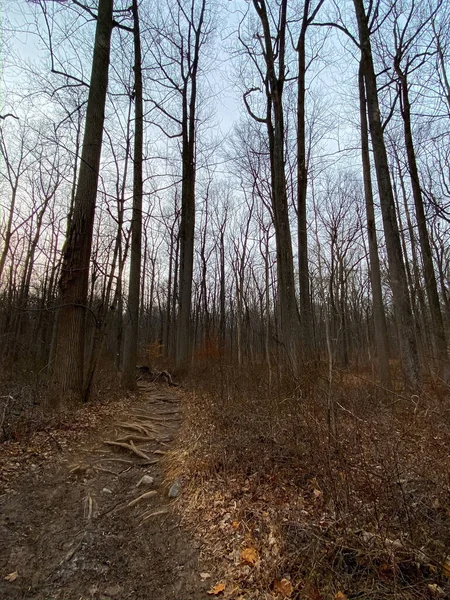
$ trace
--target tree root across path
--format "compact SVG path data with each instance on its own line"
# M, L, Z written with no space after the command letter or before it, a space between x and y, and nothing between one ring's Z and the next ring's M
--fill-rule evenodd
M132 600L201 600L207 597L197 564L197 551L188 533L182 530L170 507L170 500L164 480L161 462L165 453L160 444L167 446L176 434L179 423L180 392L163 391L154 384L142 383L139 397L126 408L122 404L110 424L90 433L90 437L77 447L71 447L49 456L46 465L29 465L0 498L0 598L35 600Z

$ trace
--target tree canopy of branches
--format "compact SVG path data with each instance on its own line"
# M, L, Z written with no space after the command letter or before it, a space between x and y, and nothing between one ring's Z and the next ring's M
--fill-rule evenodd
M107 0L56 3L43 1L10 3L6 26L10 48L3 72L5 94L1 111L0 328L2 338L1 367L6 373L21 361L28 362L64 404L87 399L106 373L120 373L124 386L134 387L136 362L164 361L186 371L204 358L265 365L269 378L283 372L296 381L307 365L370 368L385 389L396 385L400 362L406 386L417 391L427 377L449 380L450 275L449 28L449 6L445 0L342 1L236 0L182 0L162 2ZM25 36L33 58L24 56Z

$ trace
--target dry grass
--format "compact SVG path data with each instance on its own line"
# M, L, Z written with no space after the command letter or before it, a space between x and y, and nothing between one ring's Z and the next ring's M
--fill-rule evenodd
M201 542L205 569L213 574L212 583L225 582L224 596L249 600L278 598L283 595L298 599L353 598L369 599L450 597L450 567L445 567L450 551L450 407L448 391L430 389L419 397L384 393L359 373L336 373L330 392L336 409L336 437L329 432L327 406L329 383L319 370L306 374L296 386L280 378L269 385L262 371L216 365L204 370L191 383L192 391L184 406L185 420L177 448L167 458L170 478L183 475L184 491L177 508ZM254 560L245 560L244 549L254 549Z

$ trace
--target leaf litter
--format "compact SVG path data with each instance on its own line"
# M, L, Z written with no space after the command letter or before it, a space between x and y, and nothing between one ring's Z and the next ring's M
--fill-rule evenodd
M327 435L317 425L317 420L307 426L318 429L313 440L310 430L297 442L301 451L296 455L285 445L287 422L278 415L272 437L262 446L260 441L271 427L255 425L254 415L261 414L260 398L254 408L242 408L242 393L235 413L222 407L207 387L205 393L194 392L184 406L182 433L175 448L168 453L167 462L171 478L183 475L185 483L183 495L175 506L184 523L191 528L202 549L202 566L226 586L225 597L240 600L275 600L283 597L304 600L390 599L394 595L401 600L419 600L432 597L450 597L450 586L446 558L450 553L450 480L438 476L450 468L450 454L445 456L445 466L438 460L450 440L450 429L442 423L433 429L434 446L425 446L431 432L417 426L418 415L407 414L398 406L395 418L373 422L366 418L351 419L357 408L343 414L341 427L346 429L341 447L327 447ZM244 412L248 416L249 427L258 430L242 440L242 455L236 451ZM425 423L434 412L424 410L422 417ZM311 460L311 448L318 444L319 449Z

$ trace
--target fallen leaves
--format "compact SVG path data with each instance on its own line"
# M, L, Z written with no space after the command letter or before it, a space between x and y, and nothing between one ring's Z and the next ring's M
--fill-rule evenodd
M18 571L15 571L5 576L4 579L5 580L9 582L14 582L18 577Z
M208 591L207 594L210 595L216 596L225 591L226 585L223 583L219 582Z
M290 598L293 592L293 588L292 584L290 580L286 578L282 578L281 580L275 580L273 586L274 592L280 595L285 598Z
M258 555L256 549L252 547L248 547L241 552L240 557L242 562L249 564L253 566L255 565L258 559Z
M316 585L310 582L311 583L307 583L303 589L303 598L310 600L324 600L322 595Z
M425 598L447 598L450 584L450 563L441 552L446 546L445 530L431 529L436 538L428 531L426 519L433 523L445 523L449 501L443 489L433 487L427 479L420 483L415 480L415 462L419 451L427 449L427 438L419 428L410 440L405 441L403 425L377 415L375 422L357 422L367 434L361 444L347 444L345 453L330 457L327 453L309 463L300 451L298 460L279 461L284 452L289 456L293 446L284 442L286 413L277 414L273 446L262 443L265 431L251 439L247 449L247 434L254 429L240 428L239 415L247 425L243 413L233 413L233 422L218 399L205 393L192 398L185 415L186 428L180 443L185 452L182 465L176 466L189 474L186 495L176 508L187 522L194 523L205 561L203 568L213 575L204 585L209 589L220 578L227 585L222 597L237 600L292 600L297 597L302 600L346 600L366 587L368 577L373 583L373 598L381 597L386 589L408 597L409 586L417 584ZM397 488L406 492L405 499L420 503L413 512L414 522L426 536L417 547L413 547L407 534L399 527ZM393 441L401 439L402 481L395 470L392 488L383 487L389 482ZM434 451L446 454L446 468L441 463L435 473L447 480L448 430L443 424ZM242 447L246 451L241 464L233 454L228 465L227 451L235 440L235 432L242 432ZM383 508L381 528L367 491L373 488L380 495L377 500ZM341 519L336 508L334 493L348 501L348 518ZM353 431L353 420L343 421L344 430L340 432L343 440ZM308 448L310 438L295 435L299 450ZM232 422L238 426L222 430L221 426ZM253 407L254 389L252 385L249 406ZM428 469L433 463L427 460L422 465ZM302 405L299 418L307 415ZM248 419L256 430L259 423ZM324 436L317 448L329 440ZM315 416L310 420L315 431ZM230 468L215 469L220 464ZM199 429L206 434L199 438ZM396 492L387 495L386 489Z

